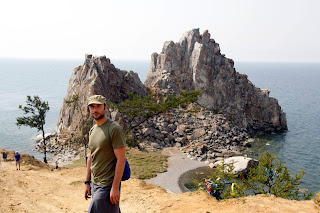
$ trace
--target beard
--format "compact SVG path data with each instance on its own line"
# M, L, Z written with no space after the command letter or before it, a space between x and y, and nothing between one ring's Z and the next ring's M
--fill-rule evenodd
M95 113L99 115L98 116L97 118L94 114L92 116L96 121L101 119L104 118L105 114L103 113L104 114Z

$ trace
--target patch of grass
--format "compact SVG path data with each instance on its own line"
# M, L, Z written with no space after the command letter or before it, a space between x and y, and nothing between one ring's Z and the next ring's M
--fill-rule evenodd
M64 166L63 167L63 168L67 168L69 169L81 166L85 166L86 165L85 158L80 158L80 159L73 161L73 162L72 164L68 164Z
M133 177L135 177L139 179L148 179L156 176L158 172L159 173L162 173L167 171L167 160L169 156L164 156L166 155L161 154L161 151L151 152L144 151L140 151L136 149L127 149L127 154L126 156L130 165L132 178ZM63 168L69 169L81 166L85 166L86 165L84 157L72 162L72 164L64 165Z
M148 179L156 176L158 172L159 173L162 173L167 171L168 164L167 163L168 156L163 155L160 151L154 152L152 152L140 151L136 149L131 149L127 150L127 158L130 165L131 171L133 176L140 179Z
M185 183L184 186L188 189L194 191L196 188L197 190L197 185L195 183L191 182L187 183Z
M201 111L197 109L189 109L191 110L187 110L182 113L197 113Z
M83 181L74 181L69 184L71 185L78 185L83 184Z
M318 205L320 206L320 192L319 192L314 199L314 202Z

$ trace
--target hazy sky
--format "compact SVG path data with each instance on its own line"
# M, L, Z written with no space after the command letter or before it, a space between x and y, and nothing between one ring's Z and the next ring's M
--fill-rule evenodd
M320 1L316 0L195 0L130 0L126 1L92 0L3 0L0 4L0 57L39 58L83 58L85 53L91 53L95 55L105 55L111 59L124 60L150 60L151 53L156 52L160 53L164 42L170 40L178 42L183 33L194 28L200 28L201 34L206 28L211 33L211 37L220 45L222 53L236 61L309 62L320 62Z

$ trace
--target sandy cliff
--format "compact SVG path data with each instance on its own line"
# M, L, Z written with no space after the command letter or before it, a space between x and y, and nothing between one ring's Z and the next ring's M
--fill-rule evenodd
M64 169L52 170L45 167L43 163L32 159L32 156L30 161L23 163L20 171L16 171L14 161L2 162L2 166L0 169L0 212L39 212L56 213L63 212L73 213L86 212L90 203L83 198L83 181L85 174L85 166L69 169ZM139 213L158 212L227 212L296 212L306 212L304 213L320 212L320 209L314 200L308 201L294 201L268 196L260 195L237 199L232 199L219 202L205 192L200 192L177 194L170 194L158 186L152 185L140 180L132 178L122 184L121 207L123 213L135 212ZM23 158L27 159L27 155L23 155Z

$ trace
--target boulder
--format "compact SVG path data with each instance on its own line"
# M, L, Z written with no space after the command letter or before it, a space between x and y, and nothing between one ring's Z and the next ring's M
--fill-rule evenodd
M37 142L40 142L43 138L42 134L40 134L36 135L37 136L33 139Z
M233 156L235 157L225 158L224 160L220 160L214 163L213 166L213 167L217 167L217 166L222 164L223 161L224 161L225 164L230 165L228 164L233 164L234 168L233 172L236 174L240 173L244 173L245 174L249 172L250 167L258 164L258 160L256 160L252 158L241 156Z
M151 143L151 147L155 148L156 149L160 149L162 147L157 143Z
M204 135L205 135L206 132L204 128L197 128L199 129L195 129L193 136L194 138L198 138Z
M184 133L186 128L186 125L180 124L179 126L178 124L176 131L178 131L180 133Z

